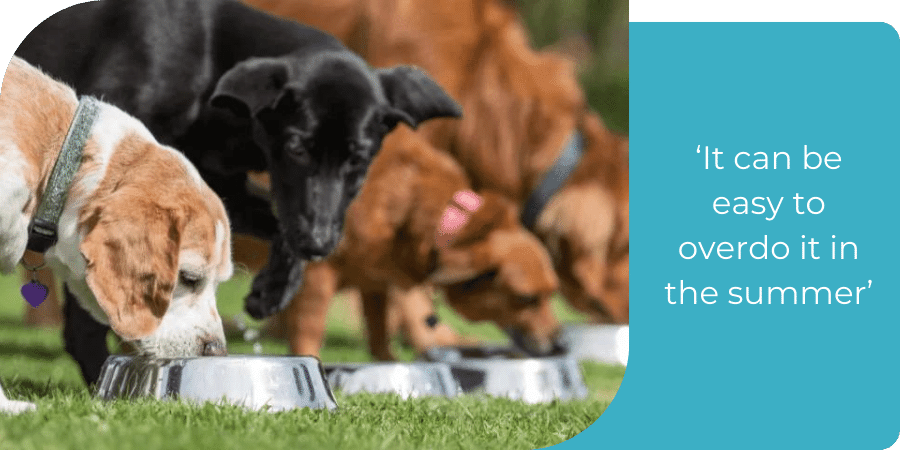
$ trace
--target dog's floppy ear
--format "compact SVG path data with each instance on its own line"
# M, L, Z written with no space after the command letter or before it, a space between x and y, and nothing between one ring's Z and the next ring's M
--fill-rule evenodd
M273 58L253 58L236 65L224 74L219 80L214 91L209 100L212 107L230 109L238 117L252 117L267 107L275 107L282 95L289 76L289 67L285 61Z
M146 210L141 214L112 214L112 211L124 211L127 206L118 201L118 205L100 206L86 222L88 230L80 246L80 250L86 262L86 281L100 306L107 315L111 328L124 340L133 340L145 337L155 331L169 305L177 279L179 250L184 221L181 212L168 209L157 208ZM137 210L131 205L132 212Z
M379 79L390 106L385 117L385 122L391 130L401 121L414 128L426 120L439 117L462 117L462 107L448 95L439 85L420 69L410 66L398 66L390 68L376 70Z

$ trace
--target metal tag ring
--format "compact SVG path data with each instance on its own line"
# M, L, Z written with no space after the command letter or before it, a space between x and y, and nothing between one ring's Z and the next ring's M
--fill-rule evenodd
M24 268L29 271L33 272L43 268L46 266L46 261L43 257L43 254L41 254L41 258L42 260L40 264L33 266L29 265L26 261L25 259L25 255L22 256L21 263Z

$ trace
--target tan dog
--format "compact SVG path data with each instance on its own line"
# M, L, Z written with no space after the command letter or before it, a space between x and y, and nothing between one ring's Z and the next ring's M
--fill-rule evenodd
M304 275L303 289L282 315L293 353L318 355L324 338L325 316L330 300L339 289L353 287L360 290L369 336L370 351L377 360L395 359L390 347L389 309L396 306L414 348L419 351L441 344L450 344L453 338L441 334L440 328L426 324L426 318L433 310L428 291L430 283L453 289L447 303L469 320L494 322L532 354L547 354L557 350L556 339L559 325L550 308L550 298L559 286L549 257L540 242L519 224L514 205L502 196L487 191L479 195L471 191L464 173L451 157L434 149L408 128L400 128L386 138L384 148L375 159L359 195L349 207L343 238L336 252L324 261L309 264Z
M193 166L177 151L160 145L140 122L111 105L100 103L98 116L83 150L82 164L75 175L58 225L59 241L43 255L58 277L68 282L80 305L143 354L164 357L225 354L225 339L215 300L216 285L232 276L230 226L222 203L201 179ZM74 92L20 59L14 57L4 77L0 105L0 205L0 272L10 273L25 254L29 223L42 196L79 102ZM24 407L0 398L0 411L17 411Z
M251 5L331 32L374 65L414 64L424 69L464 106L462 120L428 124L419 130L430 144L455 156L478 189L493 189L522 205L560 155L573 133L580 132L584 139L584 156L574 172L538 215L533 229L549 250L560 278L562 292L573 306L593 316L596 321L628 322L628 140L609 132L597 116L587 110L572 63L558 55L533 50L514 8L502 0L336 0L325 2L310 0L244 0Z

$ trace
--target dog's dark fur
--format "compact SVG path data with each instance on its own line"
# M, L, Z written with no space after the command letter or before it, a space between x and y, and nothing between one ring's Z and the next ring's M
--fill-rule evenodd
M374 70L334 38L315 29L274 17L232 0L181 1L167 0L114 0L78 4L55 15L33 30L15 53L86 95L96 95L138 117L160 141L180 149L197 166L206 182L223 198L235 231L274 240L273 262L258 276L248 300L248 312L260 318L285 305L300 286L303 261L329 255L341 236L346 207L357 193L385 134L402 121L414 127L430 118L460 115L459 106L431 79L412 66ZM270 203L250 195L246 187L247 170L268 170L272 177L275 218ZM282 300L278 302L261 302L263 298Z

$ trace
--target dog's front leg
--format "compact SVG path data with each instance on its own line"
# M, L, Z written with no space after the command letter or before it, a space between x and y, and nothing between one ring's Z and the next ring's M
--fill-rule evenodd
M305 260L293 254L288 248L281 234L277 234L271 243L268 264L257 273L252 284L251 291L245 299L245 309L249 315L256 319L262 319L284 309L302 286L303 275L306 264Z
M289 342L292 353L299 355L312 355L319 356L324 340L326 332L326 320L328 309L333 297L338 289L338 272L329 262L325 261L309 263L305 271L303 285L299 292L292 300L289 307L283 314L286 321Z
M77 300L65 284L64 287L65 301L63 309L64 322L63 333L65 350L69 353L78 365L85 381L88 386L93 386L98 382L103 364L109 355L106 339L110 328L94 320L88 312L81 308Z
M397 359L390 347L391 343L388 328L387 318L388 311L387 296L384 292L372 291L361 291L363 309L368 331L368 344L371 354L376 360L383 361L393 361Z
M394 285L389 288L389 296L388 303L392 311L399 313L400 323L410 343L417 354L424 354L429 348L440 347L470 345L478 344L476 340L461 336L447 324L438 320L437 315L429 286L423 285L416 285L409 288L404 288Z

